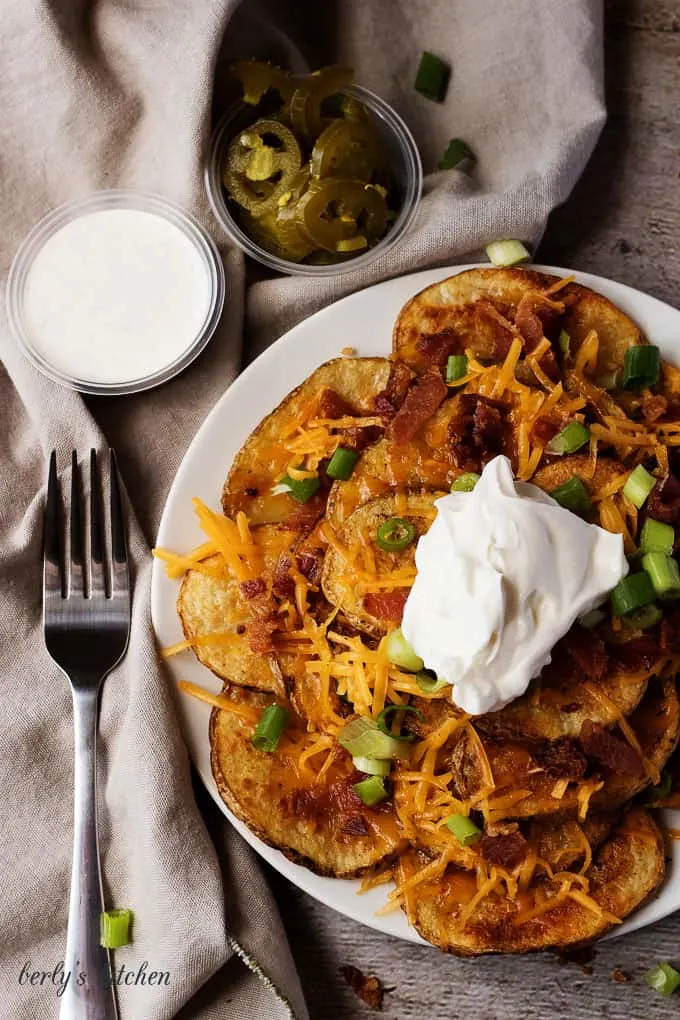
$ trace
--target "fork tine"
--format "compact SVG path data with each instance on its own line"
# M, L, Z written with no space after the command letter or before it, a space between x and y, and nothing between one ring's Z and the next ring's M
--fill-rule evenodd
M97 464L96 451L91 448L90 455L90 597L104 596L106 592L106 585L103 558L102 526L103 514Z
M70 533L70 565L68 589L69 594L85 594L84 579L83 536L81 502L80 479L77 452L72 450L71 475Z
M129 577L128 558L123 516L119 474L114 449L109 449L110 469L110 499L111 521L112 573L112 592L126 592L129 588Z
M64 595L60 531L60 492L56 464L56 451L52 451L50 458L47 493L44 522L43 551L43 587L45 593Z

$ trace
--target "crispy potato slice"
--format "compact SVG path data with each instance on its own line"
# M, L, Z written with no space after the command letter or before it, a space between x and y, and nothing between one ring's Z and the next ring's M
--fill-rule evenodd
M443 878L418 884L408 904L413 912L415 927L424 938L444 951L459 955L473 955L487 953L516 953L584 944L600 937L614 926L613 921L598 915L571 899L562 900L553 909L523 923L514 923L519 909L516 902L493 894L482 900L466 924L461 912L478 889L474 875L450 867ZM659 887L665 872L664 846L660 829L643 808L633 808L599 851L587 874L590 884L589 895L605 911L621 920L643 904ZM523 899L523 910L527 912L546 894L557 895L560 882L536 881ZM407 865L412 871L423 865L412 852Z
M594 474L592 472L592 461L587 455L574 454L558 458L538 469L531 479L531 483L549 493L575 476L580 478L588 492L592 494L610 484L621 475L628 475L630 470L616 460L598 456Z
M336 745L334 763L320 782L315 782L315 771L307 778L299 773L299 749L285 737L306 731L306 723L293 713L277 751L271 754L256 750L250 741L254 726L228 711L214 709L210 722L210 738L212 771L221 796L231 811L265 842L280 849L286 856L320 874L339 877L355 876L402 848L404 843L391 803L386 801L377 808L367 808L353 792L352 783L357 781L350 756ZM256 709L258 716L273 699L260 693L240 691L238 701Z
M382 523L394 517L407 518L415 527L418 537L426 532L434 515L433 502L441 492L420 495L404 494L400 497L388 496L373 500L355 509L338 533L339 542L348 550L363 544L369 545L375 557L376 572L379 579L398 569L414 568L415 542L400 552L384 552L376 543L377 530ZM374 636L380 636L389 629L389 623L370 614L364 607L364 589L357 577L355 565L330 545L325 556L322 577L322 586L325 596L332 605L340 608L347 620L356 628Z
M245 511L252 524L281 522L299 505L286 494L273 496L270 491L272 486L284 472L291 457L281 439L321 390L330 388L361 414L372 414L372 399L386 386L390 369L389 360L382 358L338 358L323 364L285 398L273 412L265 418L249 437L235 458L222 492L222 504L225 514L232 516L239 510Z
M203 635L231 633L234 639L227 644L200 644L193 649L200 662L218 676L239 685L251 687L264 691L277 691L280 685L272 668L269 656L252 652L244 631L239 632L251 619L246 603L241 596L238 584L232 576L220 581L196 570L189 570L185 576L180 589L177 606L185 637L190 640ZM218 555L206 561L207 565L218 565L223 562Z
M429 337L451 336L460 352L470 348L482 360L497 360L499 333L507 346L508 332L493 311L513 322L519 301L527 295L542 292L559 281L556 277L530 270L514 268L506 269L483 268L464 271L426 288L409 301L400 312L393 334L393 351L415 371L422 372L429 363L417 344ZM562 325L570 334L572 356L592 329L597 330L600 342L597 366L594 374L598 376L622 367L625 350L630 346L645 342L635 323L605 297L581 285L569 283L555 293L555 300L566 303Z

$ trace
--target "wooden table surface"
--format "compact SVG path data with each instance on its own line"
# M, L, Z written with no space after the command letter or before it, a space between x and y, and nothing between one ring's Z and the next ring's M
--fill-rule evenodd
M375 973L390 990L385 996L382 1016L389 1020L537 1020L554 1016L569 1020L605 1017L615 1020L677 1016L680 999L666 1000L646 987L641 975L658 960L670 960L680 967L680 916L649 929L599 946L589 975L576 964L563 965L551 954L520 958L484 958L468 961L442 956L438 951L395 940L358 925L319 904L268 869L300 973L312 1020L352 1020L373 1015L345 984L340 967L351 963L366 973ZM680 303L680 0L614 0L607 4L605 39L606 45L608 121L594 155L569 201L552 215L537 261L591 271L632 285L672 304ZM626 983L611 978L616 967L629 977Z

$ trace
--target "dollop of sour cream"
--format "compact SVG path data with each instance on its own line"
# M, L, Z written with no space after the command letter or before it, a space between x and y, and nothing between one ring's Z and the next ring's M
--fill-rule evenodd
M448 494L435 502L438 513L429 531L419 540L416 552L417 576L405 606L401 630L427 668L452 684L452 702L473 715L498 710L525 692L529 683L550 662L552 648L580 616L597 606L628 571L622 536L583 521L536 486L514 481L509 460L499 455L486 466L473 492Z

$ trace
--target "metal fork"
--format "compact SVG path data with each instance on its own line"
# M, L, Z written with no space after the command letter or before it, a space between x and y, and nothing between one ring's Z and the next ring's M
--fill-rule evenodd
M108 567L96 453L90 452L90 504L89 541L85 534L78 459L74 450L72 457L69 541L62 541L61 502L55 451L51 453L45 514L43 584L44 636L48 653L69 679L73 701L75 748L74 777L74 841L66 952L63 966L67 982L61 1001L60 1020L116 1020L118 1015L108 951L100 946L100 914L104 908L98 843L96 797L96 742L98 699L103 680L122 658L128 645L130 622L130 580L118 474L114 452L110 449L110 556Z

